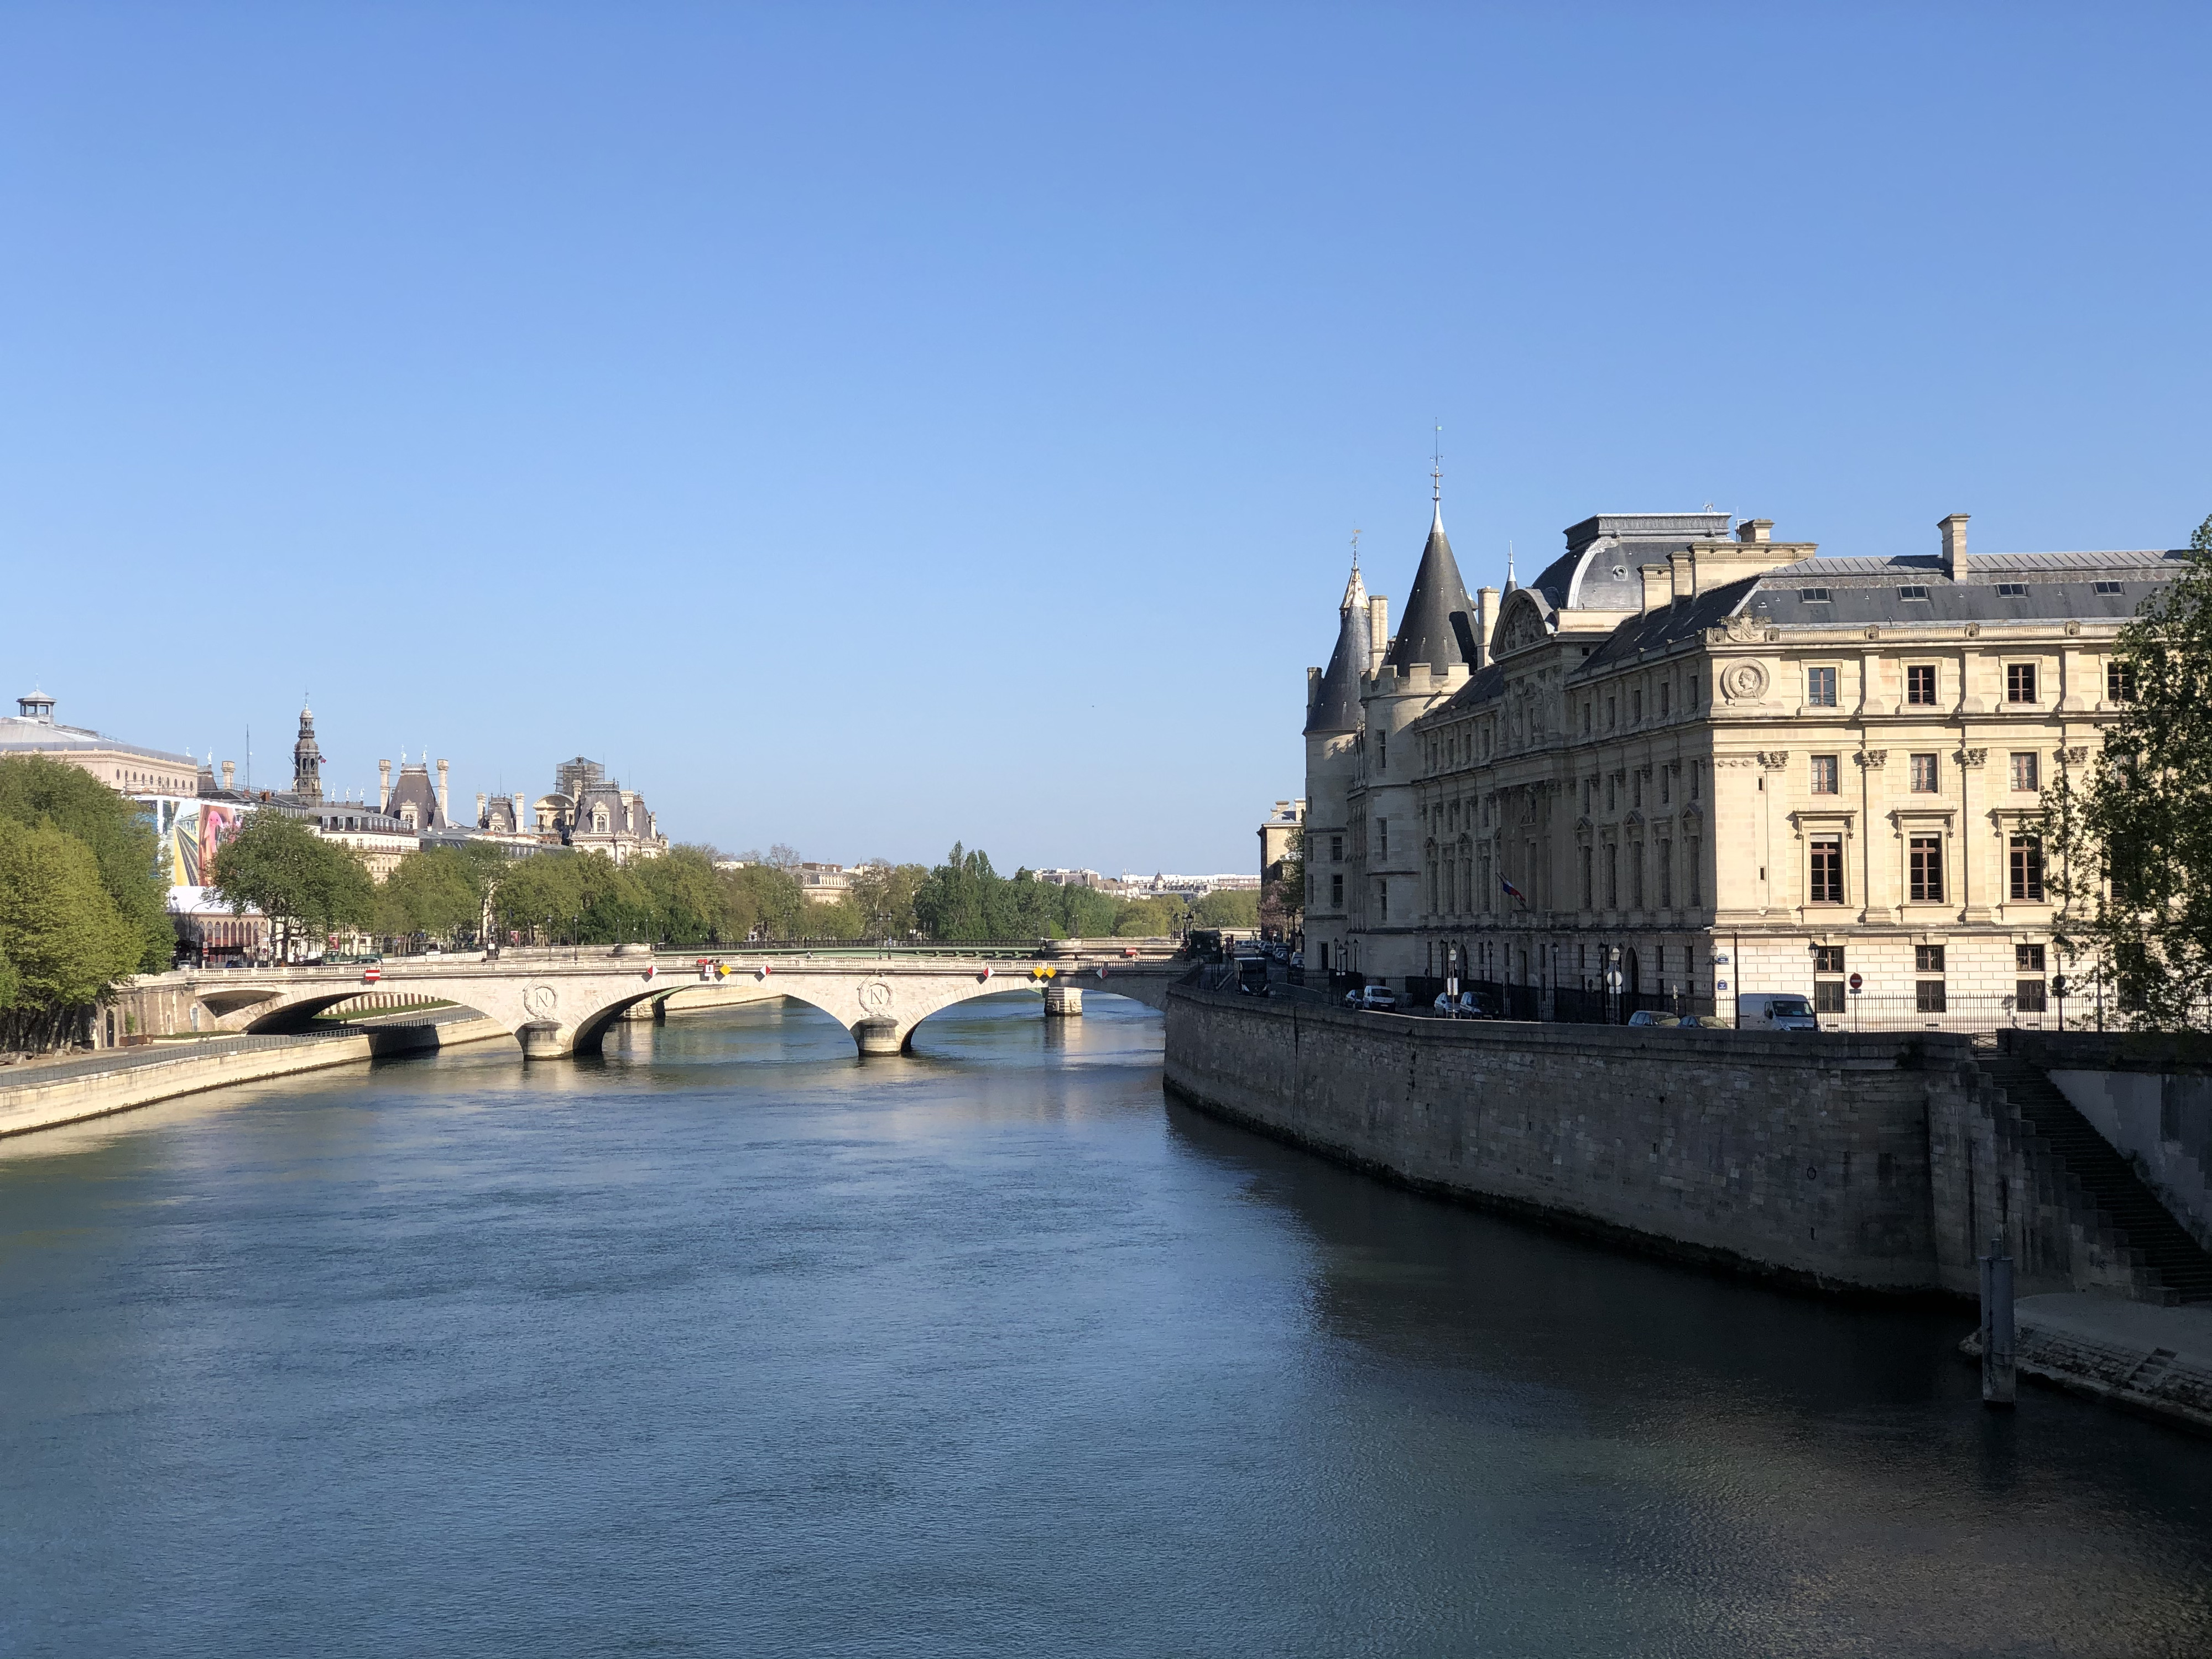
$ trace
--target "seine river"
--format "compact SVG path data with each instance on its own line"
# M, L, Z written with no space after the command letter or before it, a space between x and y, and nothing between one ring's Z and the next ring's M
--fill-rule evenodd
M0 1654L20 1655L1652 1656L2212 1654L2212 1444L2032 1388L2012 1419L1984 1413L1955 1345L1971 1315L1857 1311L1637 1261L1390 1189L1163 1102L1157 1016L1096 994L1082 1023L1047 1024L1032 999L969 1005L922 1026L915 1059L858 1064L846 1035L811 1011L744 1010L632 1031L600 1061L523 1067L511 1053L477 1051L240 1089L0 1145Z

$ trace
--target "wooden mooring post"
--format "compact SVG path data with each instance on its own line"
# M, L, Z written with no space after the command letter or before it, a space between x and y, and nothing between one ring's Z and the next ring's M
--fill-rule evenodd
M1980 1258L1981 1358L1982 1396L1986 1407L2014 1407L2016 1384L2013 1262L2000 1236L1992 1238L1989 1254Z

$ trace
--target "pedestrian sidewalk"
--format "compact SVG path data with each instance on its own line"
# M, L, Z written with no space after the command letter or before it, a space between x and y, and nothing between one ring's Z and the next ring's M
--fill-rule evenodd
M2015 1304L2015 1357L2020 1371L2059 1386L2212 1434L2212 1304L2165 1307L2088 1293L2061 1293L2024 1297ZM1966 1352L1979 1356L1978 1331L1961 1345Z

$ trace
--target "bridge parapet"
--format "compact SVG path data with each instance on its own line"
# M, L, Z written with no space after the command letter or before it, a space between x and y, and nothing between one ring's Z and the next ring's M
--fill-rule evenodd
M921 1020L956 1003L1017 990L1085 989L1126 996L1158 1010L1188 964L1155 959L1018 957L880 951L873 955L789 957L750 951L713 955L707 974L674 969L665 959L611 956L401 958L378 966L374 981L356 966L190 970L152 977L191 989L228 1030L258 1031L303 1027L313 1017L368 992L448 1001L474 1009L515 1034L529 1059L597 1051L609 1025L633 1006L748 976L763 989L819 1007L844 1025L864 1055L902 1052ZM1063 1012L1081 1006L1061 995Z

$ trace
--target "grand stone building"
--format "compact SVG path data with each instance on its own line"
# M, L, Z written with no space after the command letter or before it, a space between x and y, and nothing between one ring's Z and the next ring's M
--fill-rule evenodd
M1399 634L1354 569L1329 666L1308 676L1308 963L1423 993L1449 973L1492 985L1516 1013L1592 1018L1652 1004L1729 1015L1741 992L1802 992L1838 1024L1878 1012L1958 1025L2043 1017L2050 1003L2051 894L2034 818L2054 770L2083 765L2130 687L2111 650L2118 629L2185 556L2174 551L1968 555L1965 515L1945 519L1934 553L1817 559L1814 544L1773 541L1770 522L1717 514L1595 515L1566 531L1566 552L1528 585L1468 599L1437 509Z

